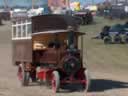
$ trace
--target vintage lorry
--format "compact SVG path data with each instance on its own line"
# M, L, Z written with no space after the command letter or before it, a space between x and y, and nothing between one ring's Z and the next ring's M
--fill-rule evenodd
M44 15L36 16L31 18L31 21L27 19L23 18L22 17L21 24L17 23L15 23L20 21L16 19L16 21L12 26L12 34L13 54L13 62L18 68L18 74L17 74L20 81L23 86L28 86L31 82L29 81L36 82L44 83L52 87L54 93L55 92L59 91L59 88L61 88L61 85L68 84L73 84L77 83L81 84L83 88L87 91L89 84L90 80L88 75L88 71L85 65L85 67L84 68L83 57L83 37L85 33L79 32L79 25L76 21L74 17L65 15L57 15L53 14L55 15Z

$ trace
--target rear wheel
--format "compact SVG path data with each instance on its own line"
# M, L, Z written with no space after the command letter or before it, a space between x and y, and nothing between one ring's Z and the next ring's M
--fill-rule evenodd
M104 44L111 44L112 42L112 38L109 36L105 36L104 39Z
M114 43L119 44L123 41L122 40L120 35L116 35L114 38Z
M128 35L126 35L125 38L125 43L128 44Z
M30 72L25 71L23 65L21 63L18 69L18 77L23 87L24 86L28 86L30 77Z
M54 93L58 92L59 90L60 83L60 79L59 72L57 71L53 71L52 84L52 89Z

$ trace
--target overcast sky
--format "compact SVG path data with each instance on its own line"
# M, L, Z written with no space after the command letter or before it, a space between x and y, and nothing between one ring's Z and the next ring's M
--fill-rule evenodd
M29 5L30 6L31 4L31 0L7 0L9 5L11 6L14 5L21 5L28 6ZM103 0L70 0L73 1L80 1L82 4L89 3L93 1L96 3L105 1ZM42 4L47 2L47 0L36 0L40 3L37 4ZM0 5L4 5L4 1L3 3L4 0L0 0Z

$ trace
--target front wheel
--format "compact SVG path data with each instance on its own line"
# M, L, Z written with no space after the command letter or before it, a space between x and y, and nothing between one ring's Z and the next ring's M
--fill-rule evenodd
M84 76L86 81L87 82L83 84L83 87L86 93L87 93L88 90L91 82L90 81L90 76L88 71L87 68L84 72Z
M109 36L105 36L104 39L104 44L111 44L112 42L112 38Z
M59 72L57 71L53 71L52 76L53 74L52 81L52 89L55 94L58 90L59 92L60 83L60 79Z

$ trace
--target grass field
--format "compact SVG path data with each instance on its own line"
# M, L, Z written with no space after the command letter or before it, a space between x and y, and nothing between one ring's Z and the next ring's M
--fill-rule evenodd
M105 19L102 17L95 17L94 22L92 25L82 26L80 27L82 28L80 28L82 32L86 32L87 34L84 38L84 52L87 63L90 68L94 67L103 69L105 72L105 68L107 72L110 72L114 70L115 71L122 69L121 72L122 70L124 71L128 69L128 45L126 44L115 44L105 45L102 40L90 39L93 37L97 35L101 30L103 26L107 25L111 25L115 24L120 23L122 24L126 22L128 20L111 20Z
M84 38L84 60L87 64L92 77L91 80L93 81L90 88L91 91L89 91L87 96L128 96L128 85L127 85L128 78L127 74L128 74L127 68L128 70L128 45L126 44L122 44L104 45L103 41L102 40L98 40L92 39L91 38L95 36L100 32L102 27L105 25L110 25L118 23L123 23L127 21L123 20L107 20L101 17L95 17L94 22L93 24L89 25L81 26L81 31L87 33ZM51 89L46 87L37 85L26 87L21 87L16 75L17 71L17 68L12 65L11 62L12 57L11 36L11 23L9 22L4 22L5 25L0 26L0 66L1 64L0 71L0 96L55 96L51 93ZM84 93L80 92L61 92L56 95L57 96L68 96L83 96Z

